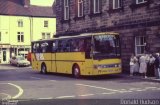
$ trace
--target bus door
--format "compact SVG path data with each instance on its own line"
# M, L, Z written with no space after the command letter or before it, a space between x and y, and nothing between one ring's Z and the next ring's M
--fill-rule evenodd
M56 53L58 46L58 41L54 40L56 41L53 41L52 46L52 72L57 72L56 59Z
M85 39L85 68L86 68L85 72L86 70L85 74L88 75L92 75L93 67L93 63L92 50L93 50L92 46L93 48L92 43L92 39L93 38L89 37Z

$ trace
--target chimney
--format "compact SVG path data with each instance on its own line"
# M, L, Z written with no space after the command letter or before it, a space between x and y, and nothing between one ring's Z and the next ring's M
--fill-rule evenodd
M30 0L23 0L23 6L27 8L28 7L30 6Z

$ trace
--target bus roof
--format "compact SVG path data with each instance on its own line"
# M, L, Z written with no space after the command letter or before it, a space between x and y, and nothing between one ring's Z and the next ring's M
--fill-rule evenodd
M103 35L103 34L106 35L120 35L118 33L112 32L102 32L100 33L83 33L79 35L71 36L64 36L56 38L47 39L39 40L38 41L39 42L47 41L51 41L56 39L60 39L71 38L84 37L90 36ZM37 42L37 41L32 41L33 42Z

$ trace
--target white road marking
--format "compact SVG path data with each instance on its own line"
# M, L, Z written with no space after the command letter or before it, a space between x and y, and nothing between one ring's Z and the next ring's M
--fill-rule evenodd
M4 99L11 99L11 96L8 94L4 93L0 93L1 94L7 97L1 98Z
M121 93L125 93L132 92L134 91L126 90L124 91L119 92Z
M60 99L67 98L74 98L76 96L73 95L71 96L62 96L56 97L56 99Z
M115 94L117 92L111 92L107 93L100 93L105 95L106 94Z
M158 87L156 87L145 87L145 89L154 89Z
M48 97L46 98L37 98L40 99L53 99L53 97Z
M90 85L80 84L76 84L76 85L89 87L100 89L112 91L119 92L123 92L119 90L112 89L101 87L94 86Z
M51 82L58 82L55 80L48 80Z
M29 78L36 79L40 80L42 78L35 77L31 77Z
M19 86L11 83L0 83L1 84L7 84L17 88L19 92L17 92L19 93L14 96L10 98L12 99L16 99L20 97L23 93L23 89Z
M138 90L142 88L140 88L131 88L128 90Z
M78 95L81 96L92 96L96 94L85 94L83 95Z
M16 99L20 97L23 93L23 89L19 86L11 83L6 83L17 88L19 92L17 92L19 93L14 96L10 98L15 99Z

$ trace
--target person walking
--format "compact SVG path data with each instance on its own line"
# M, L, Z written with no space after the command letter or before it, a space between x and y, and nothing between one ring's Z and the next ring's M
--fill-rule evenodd
M139 73L141 73L143 77L144 75L144 78L147 78L146 74L147 70L147 66L146 59L147 58L146 55L143 55L141 56L139 62L140 60L140 64Z

